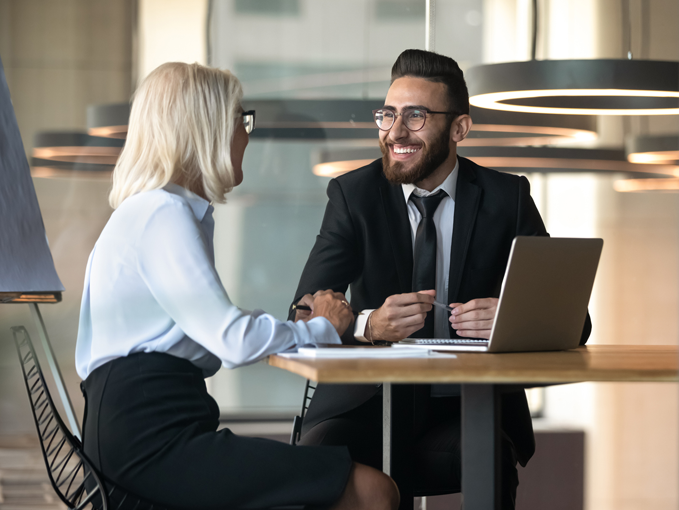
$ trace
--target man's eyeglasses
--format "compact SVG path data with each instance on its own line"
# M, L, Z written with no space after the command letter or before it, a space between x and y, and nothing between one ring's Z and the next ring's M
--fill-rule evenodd
M404 126L411 131L419 131L424 127L427 116L431 114L444 114L457 115L459 112L451 112L432 111L420 108L407 108L399 113L389 109L381 109L373 110L373 116L377 125L380 130L387 131L393 127L397 116L401 116Z
M242 112L243 124L247 134L250 134L255 128L255 119L256 115L255 110L251 110Z

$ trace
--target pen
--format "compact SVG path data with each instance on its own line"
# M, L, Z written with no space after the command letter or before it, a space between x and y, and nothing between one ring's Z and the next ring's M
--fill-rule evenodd
M452 312L454 308L451 307L442 303L436 302L436 301L432 303L433 305L446 310L449 312Z

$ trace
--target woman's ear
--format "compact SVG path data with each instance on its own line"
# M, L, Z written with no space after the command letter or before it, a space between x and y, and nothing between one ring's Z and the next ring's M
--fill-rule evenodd
M472 126L472 121L471 117L467 114L462 114L457 117L453 122L451 126L451 130L450 135L452 142L458 143L464 140L468 134Z

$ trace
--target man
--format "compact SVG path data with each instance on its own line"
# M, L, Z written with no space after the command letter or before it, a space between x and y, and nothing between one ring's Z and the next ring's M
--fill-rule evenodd
M355 321L354 338L342 339L347 343L396 341L409 336L447 338L452 336L489 338L512 241L516 235L548 235L530 194L526 178L492 171L456 155L456 148L471 129L468 95L462 72L454 60L431 52L408 49L399 56L392 69L391 84L383 108L374 112L383 158L329 182L329 200L320 233L302 275L294 302L305 302L306 295L327 287L341 293L351 287L351 307L362 312ZM381 467L381 389L379 385L318 385L304 422L301 444L347 444L354 460L376 467ZM459 385L415 387L413 448L415 492L437 494L460 491L460 420ZM502 396L502 507L513 508L518 480L515 462L525 465L535 450L530 415L523 390ZM436 301L454 306L452 314L431 304ZM591 328L588 317L581 343L585 343ZM305 312L296 311L295 319L305 318Z

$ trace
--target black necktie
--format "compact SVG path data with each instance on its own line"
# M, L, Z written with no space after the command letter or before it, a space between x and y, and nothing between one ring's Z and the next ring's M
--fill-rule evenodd
M420 197L412 193L410 197L422 216L416 232L414 252L412 287L412 292L423 290L436 289L436 269L437 235L433 216L440 202L447 194L441 189L435 194L425 197ZM434 313L432 309L427 315L424 327L413 335L414 337L427 338L434 338Z

